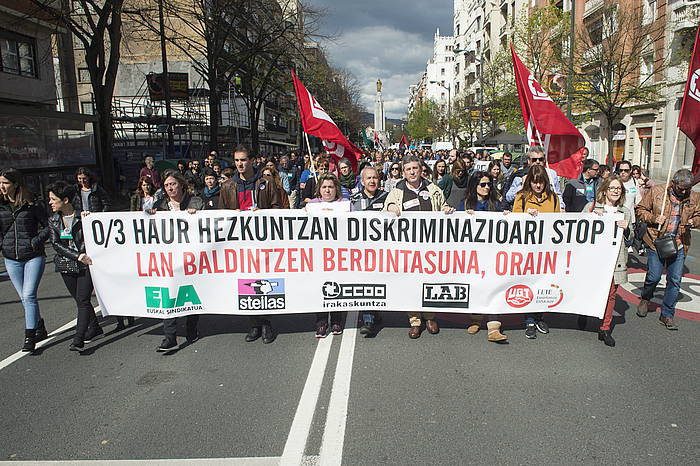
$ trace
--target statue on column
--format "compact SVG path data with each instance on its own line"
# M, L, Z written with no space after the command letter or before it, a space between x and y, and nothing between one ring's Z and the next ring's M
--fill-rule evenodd
M379 78L376 84L377 91L379 94L382 90L382 83L380 79Z

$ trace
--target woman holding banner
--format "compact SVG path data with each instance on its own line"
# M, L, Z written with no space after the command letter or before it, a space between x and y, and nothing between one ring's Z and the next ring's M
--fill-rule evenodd
M494 186L494 179L489 172L481 171L477 171L469 180L465 203L465 207L467 214L472 215L477 211L500 212L509 213L506 207L501 201ZM501 322L496 320L497 316L490 315L487 324L487 340L493 342L502 342L506 341L508 337L500 332ZM471 315L472 322L467 329L467 333L471 335L476 334L480 329L481 323L483 319L483 315L475 314Z
M522 190L516 194L513 204L513 212L520 213L527 213L536 217L539 213L556 213L560 212L560 203L557 195L552 188L548 173L542 165L535 164L530 167L524 180ZM543 313L537 313L535 314L526 314L525 322L526 326L525 336L529 339L536 339L538 331L543 334L549 334L549 327L543 319Z
M88 266L92 264L92 260L86 253L81 218L89 212L81 212L79 208L73 206L72 202L76 197L76 188L62 181L57 181L48 187L49 204L54 214L49 221L51 241L56 252L54 259L55 270L60 273L66 287L77 304L77 315L76 332L68 350L82 352L85 343L104 333L98 322L91 301L91 297L93 290L93 284Z
M305 209L309 212L326 210L337 212L349 212L351 204L349 200L343 198L341 192L341 185L337 177L330 173L324 173L319 175L317 184L316 197L308 201ZM329 326L328 312L316 312L315 335L316 338L325 338L329 330ZM346 312L338 311L336 312L330 312L330 330L333 335L338 335L343 334Z
M423 179L421 175L421 159L414 155L405 155L402 161L404 179L400 181L388 195L384 205L384 210L400 216L403 211L442 211L448 214L456 210L446 203L442 190L430 180ZM430 334L439 334L439 327L434 313L422 313L414 312L408 314L410 323L409 338L416 339L420 337L422 330L422 319L425 319L426 328Z
M147 210L146 212L153 215L158 211L181 211L186 210L190 215L204 208L204 203L200 197L190 194L187 189L188 183L184 176L178 170L170 169L164 172L162 185L164 190L164 196L155 204L153 209ZM177 318L163 319L164 339L161 344L157 349L158 352L168 352L173 351L178 348L177 339ZM188 344L192 344L199 339L197 326L200 315L190 315L186 317L186 340Z
M603 319L598 331L598 339L608 346L615 347L615 341L611 334L612 314L614 310L618 286L627 282L627 270L628 250L624 243L632 242L633 234L630 227L632 215L630 210L624 206L626 192L622 181L618 175L611 175L603 181L598 189L595 202L588 203L583 212L594 212L599 215L622 213L625 219L617 220L616 224L623 232L624 240L620 243L617 260L613 275ZM579 316L579 328L585 328L586 316Z

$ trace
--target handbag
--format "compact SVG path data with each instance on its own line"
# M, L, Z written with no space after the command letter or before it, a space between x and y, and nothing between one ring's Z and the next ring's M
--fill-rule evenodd
M657 237L653 242L655 248L657 253L658 257L663 260L668 259L675 256L678 251L677 247L677 243L674 235L667 234L662 236Z
M80 270L79 265L77 261L61 255L56 254L54 258L55 271L61 273L79 274Z

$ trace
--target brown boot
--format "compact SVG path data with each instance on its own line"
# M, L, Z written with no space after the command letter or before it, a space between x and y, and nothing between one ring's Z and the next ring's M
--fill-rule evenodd
M418 339L420 336L422 331L421 326L411 326L409 330L409 338L414 339Z
M439 333L439 327L437 321L433 319L429 319L427 320L426 321L426 328L430 334L435 334Z
M487 324L488 331L487 340L493 342L501 342L506 341L508 337L500 332L501 325L501 321L489 321Z
M480 325L477 323L472 323L471 325L467 327L467 332L468 334L473 335L477 333L480 329Z

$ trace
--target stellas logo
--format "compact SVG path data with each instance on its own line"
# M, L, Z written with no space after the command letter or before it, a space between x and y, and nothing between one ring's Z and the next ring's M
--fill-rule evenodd
M549 288L541 289L538 290L535 302L539 304L546 304L548 308L553 308L557 306L562 302L564 297L564 293L562 289L557 285L551 284Z
M511 287L506 291L505 295L505 299L506 303L515 308L521 308L526 306L532 302L533 298L533 292L528 286L524 285L516 285Z
M286 302L285 287L284 279L278 279L266 278L264 279L238 279L238 298L239 310L247 310L251 311L266 310L280 310L285 308Z
M700 102L700 89L698 85L700 84L700 68L695 70L691 77L689 82L688 95L692 98L699 102Z

